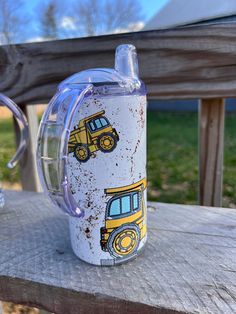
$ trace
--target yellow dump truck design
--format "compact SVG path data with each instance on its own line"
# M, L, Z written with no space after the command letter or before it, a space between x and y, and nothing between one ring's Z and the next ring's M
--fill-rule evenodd
M107 203L105 219L105 227L101 227L101 247L103 251L107 251L114 257L126 257L135 253L138 248L140 241L146 236L146 212L144 196L144 191L146 188L146 178L128 186L118 188L106 189L105 191L106 195L112 195L111 199Z
M92 155L95 157L95 152L99 150L105 153L111 152L116 148L119 137L115 129L111 125L108 119L104 115L106 111L100 111L79 121L79 124L70 132L70 136L68 146L68 152L71 153L73 152L76 159L81 162L87 162Z

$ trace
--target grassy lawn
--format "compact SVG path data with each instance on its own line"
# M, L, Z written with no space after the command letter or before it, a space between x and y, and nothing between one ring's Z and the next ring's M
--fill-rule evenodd
M158 200L162 202L187 203L196 203L198 170L197 159L197 114L175 114L167 113L149 112L148 117L148 175L149 185L148 196L150 200Z
M186 113L180 114L149 112L148 117L148 159L149 199L165 202L184 203L196 203L197 199L198 165L198 146L197 113ZM229 207L235 207L236 201L236 115L226 115L225 154L224 187L224 198L223 205ZM6 120L0 119L0 157L1 181L13 183L19 181L18 168L11 171L4 167L14 152L15 141L13 134L13 128L11 120Z
M6 166L7 163L13 155L15 151L15 139L13 131L13 120L11 119L4 119L0 118L0 181L3 181L10 184L17 182L19 182L19 170L18 166L15 168L11 170L7 169Z

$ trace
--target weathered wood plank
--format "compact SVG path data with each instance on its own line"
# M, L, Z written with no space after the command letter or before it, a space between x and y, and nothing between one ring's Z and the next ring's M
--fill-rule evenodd
M141 76L147 85L149 97L158 99L232 97L236 96L236 23L232 23L213 25L201 25L169 30L153 31L132 33L64 40L49 42L0 47L0 74L3 79L0 83L0 91L7 94L20 104L47 102L54 93L58 83L75 72L94 67L113 67L114 61L114 51L116 46L122 43L133 43L138 49Z
M236 211L232 209L227 209L152 203L148 213L149 237L147 247L143 254L133 261L124 265L107 268L97 267L84 263L74 256L70 246L67 215L62 214L45 199L43 195L30 192L6 192L6 198L7 206L0 213L0 299L37 306L58 314L85 313L190 313L236 313Z
M41 309L38 314L50 314L48 311Z
M23 190L34 191L38 192L42 191L41 185L39 179L37 171L36 158L37 133L38 131L38 120L35 106L28 105L28 106L23 107L23 111L25 114L28 121L29 127L29 142L26 150L23 156L20 161L20 169L21 181ZM19 141L19 137L18 126L14 120L14 126L17 146Z
M225 109L225 104L224 99L205 99L200 101L199 116L199 201L200 205L211 206L222 206L222 193L223 171L224 141L224 131Z

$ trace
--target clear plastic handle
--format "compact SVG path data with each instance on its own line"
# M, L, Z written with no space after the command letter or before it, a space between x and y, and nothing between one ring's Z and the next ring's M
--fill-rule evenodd
M51 100L45 112L40 125L38 137L37 157L38 165L38 169L44 189L55 204L59 206L62 210L73 216L79 217L83 216L83 211L78 206L72 194L67 174L68 154L68 143L74 115L84 101L84 99L90 96L93 91L93 84L69 84L63 86Z
M20 141L19 145L15 154L9 162L8 161L7 167L11 169L11 168L15 167L25 150L27 145L28 137L28 124L25 116L19 107L10 99L4 95L0 93L0 106L6 106L12 113L16 119L17 122L19 126L20 132Z

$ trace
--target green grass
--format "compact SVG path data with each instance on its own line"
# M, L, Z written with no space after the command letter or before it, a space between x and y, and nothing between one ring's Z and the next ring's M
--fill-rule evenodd
M157 200L163 202L186 203L193 204L197 202L198 168L198 144L197 113L180 113L176 114L168 113L148 112L148 177L149 183L148 196L150 200ZM236 115L226 115L225 145L224 192L223 205L229 207L235 207L236 201ZM15 141L13 133L13 126L11 120L0 120L0 179L11 183L19 181L19 176L18 169L8 170L5 166L7 162L13 154L15 150Z
M148 196L150 200L158 200L162 202L191 203L195 203L197 194L197 181L198 177L197 152L197 114L175 114L165 113L149 112L148 117L148 173L149 187Z
M0 117L0 181L11 183L19 182L19 168L17 167L11 170L7 169L6 167L7 163L15 153L15 139L13 131L13 120L11 119L1 119Z
M179 114L149 112L148 117L148 171L149 187L148 196L150 200L158 200L162 202L188 203L193 204L197 202L198 186L198 120L197 113L189 113ZM226 207L236 207L236 114L227 114L225 122L225 137L224 160L223 204Z
M224 193L223 191L224 198L223 205L229 207L235 207L236 201L236 115L228 115L230 116L226 116L226 130L225 139L224 162Z

